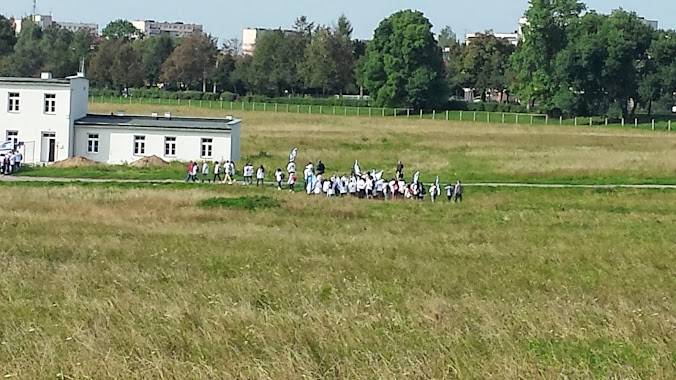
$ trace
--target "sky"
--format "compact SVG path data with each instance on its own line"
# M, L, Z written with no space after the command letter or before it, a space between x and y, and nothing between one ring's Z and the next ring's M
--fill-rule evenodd
M109 1L57 0L37 0L37 9L39 14L52 14L55 21L84 22L98 23L101 30L108 22L117 19L152 19L158 21L179 21L204 25L204 30L222 41L233 38L241 39L242 29L249 27L276 28L290 28L297 16L304 15L317 24L332 24L343 13L353 23L355 39L371 39L374 30L382 19L401 9L413 9L423 11L433 24L435 33L448 24L460 38L467 33L484 31L490 29L497 33L509 33L517 30L519 18L527 8L528 0L491 0L459 1L421 0L412 1L396 0L340 0L336 1L316 0L260 0L250 3L246 1L200 0L121 0ZM613 9L621 8L636 12L641 16L659 21L660 29L676 29L676 0L586 0L587 8L606 13ZM0 0L0 14L7 16L24 16L31 13L33 0Z

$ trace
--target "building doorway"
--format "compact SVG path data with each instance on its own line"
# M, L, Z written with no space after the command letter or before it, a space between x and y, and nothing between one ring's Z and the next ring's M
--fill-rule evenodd
M56 154L56 134L53 132L42 132L41 157L41 162L55 162Z

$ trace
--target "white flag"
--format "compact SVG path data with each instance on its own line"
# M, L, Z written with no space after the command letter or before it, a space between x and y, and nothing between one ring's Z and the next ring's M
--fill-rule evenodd
M297 154L297 148L294 148L290 153L289 158L289 162L294 162L296 158Z
M0 150L11 150L14 148L14 144L12 140L9 140L1 144L0 145Z
M357 160L355 160L355 162L353 170L356 176L361 176L361 171Z
M418 183L420 172L418 171L416 171L413 177L413 183Z
M435 184L436 188L437 196L441 194L439 179L439 176L436 176L436 179Z
M382 171L375 173L375 177L376 181L380 181L382 178L384 172Z

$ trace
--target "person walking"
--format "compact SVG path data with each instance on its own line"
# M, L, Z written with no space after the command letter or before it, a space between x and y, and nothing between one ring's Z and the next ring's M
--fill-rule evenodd
M282 190L282 182L284 179L284 172L280 169L282 168L278 168L275 173L275 180L277 184L277 188L278 190Z
M450 184L445 187L445 188L447 195L448 202L452 202L454 194L455 186L452 184Z
M436 198L438 193L437 194L438 190L436 183L433 183L430 188L429 190L430 198L432 203L435 203Z
M256 175L257 179L257 183L256 185L257 187L262 186L264 186L265 170L262 164L258 169Z
M191 159L188 163L187 168L187 175L185 181L186 182L190 182L190 181L192 178L192 174L194 163Z
M403 169L404 171L404 166L402 162L400 161L399 160L397 166L396 171L397 179L399 180L404 178L404 174Z
M463 199L463 186L461 182L461 181L458 180L455 186L454 196L455 198L455 202L459 202L462 203Z
M291 172L289 176L288 184L289 188L289 192L293 193L294 191L295 193L295 185L297 178L297 176L295 172Z
M214 167L213 183L217 183L216 181L222 182L221 173L222 169L221 164L217 161L216 160Z
M199 170L199 166L197 162L198 161L194 161L191 172L191 178L192 182L196 183L197 173L198 175Z
M202 174L201 183L204 183L205 181L209 182L208 177L210 170L209 165L207 161L204 161L202 167Z
M325 173L325 167L324 163L320 160L319 159L317 166L317 174L320 175L324 175Z

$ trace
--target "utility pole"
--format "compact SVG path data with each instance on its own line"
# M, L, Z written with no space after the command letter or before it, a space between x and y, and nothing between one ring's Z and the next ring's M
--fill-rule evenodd
M37 0L33 0L33 4L32 13L33 17L36 13L37 11Z

